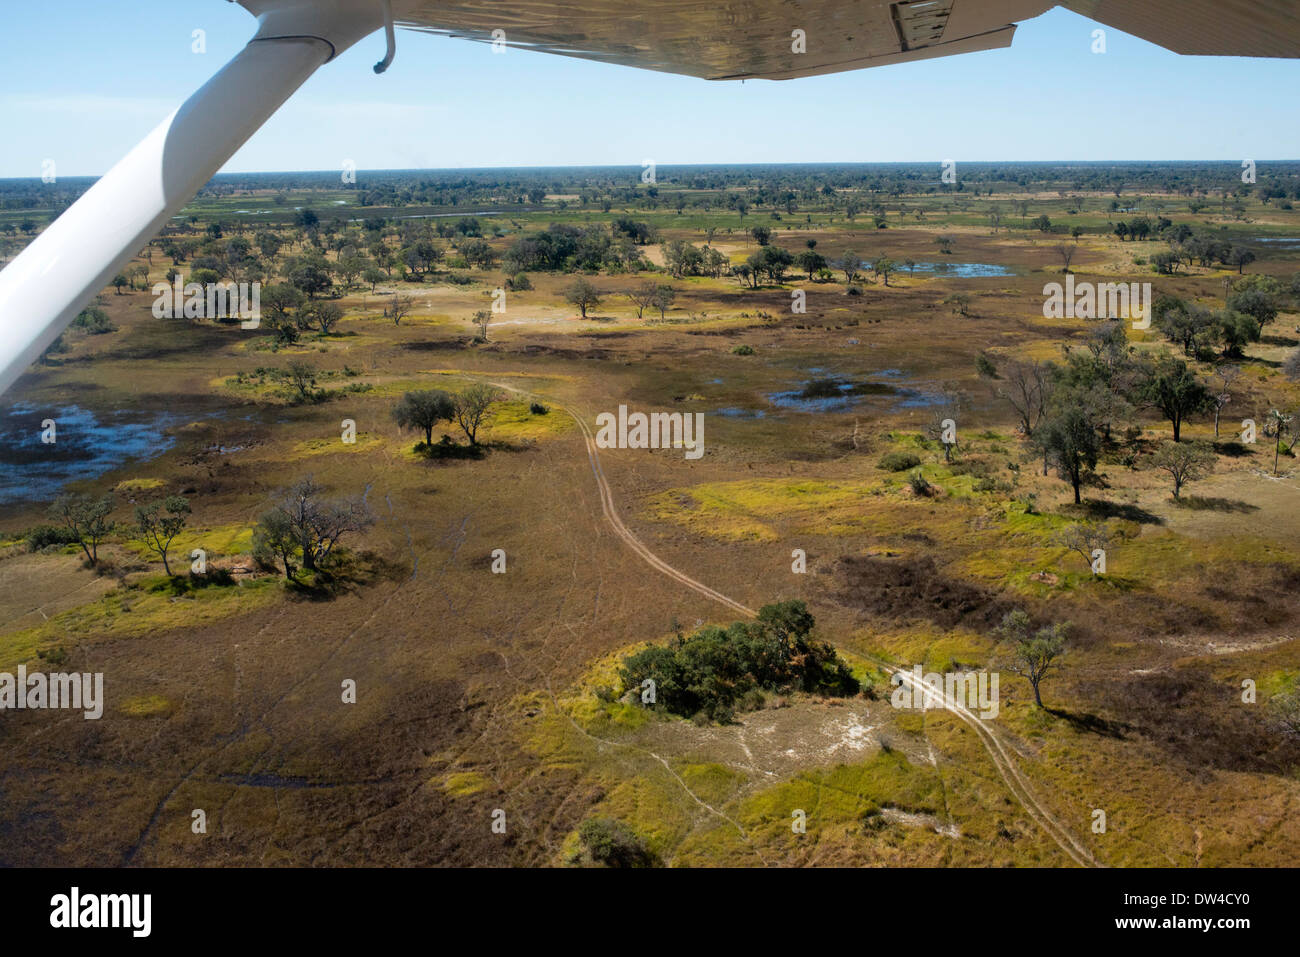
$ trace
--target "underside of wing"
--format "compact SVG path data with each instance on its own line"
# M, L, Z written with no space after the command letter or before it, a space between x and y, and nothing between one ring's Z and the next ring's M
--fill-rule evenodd
M1064 0L1062 5L1084 16L1154 43L1180 54L1300 58L1300 5L1294 0Z
M422 31L710 79L786 79L1009 46L1017 23L1053 7L1051 0L733 0L567 0L561 3L502 0L394 0L394 13L400 25Z

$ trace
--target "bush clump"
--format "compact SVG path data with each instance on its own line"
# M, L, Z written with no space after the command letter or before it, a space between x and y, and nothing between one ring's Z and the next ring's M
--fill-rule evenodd
M580 825L578 835L591 862L613 868L641 868L654 866L657 862L655 857L633 831L620 821L606 818L590 818Z
M763 606L756 621L735 622L726 627L708 625L687 636L678 635L671 647L652 646L625 659L619 675L625 688L638 689L647 678L654 682L656 704L677 715L724 722L731 721L737 707L753 707L763 700L750 692L778 692L803 691L841 696L855 694L860 686L830 644L810 637L815 621L802 601L794 600Z
M921 463L920 457L913 452L894 451L883 456L878 464L881 469L892 472L902 472L918 467Z
M66 526L47 525L37 525L26 533L25 539L28 550L32 552L36 552L50 546L62 546L74 544L79 544L79 539L75 532Z

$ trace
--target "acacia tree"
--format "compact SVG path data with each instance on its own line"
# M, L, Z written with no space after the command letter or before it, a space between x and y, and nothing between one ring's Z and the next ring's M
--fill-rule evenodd
M432 445L432 432L438 423L444 421L452 421L455 416L455 406L451 397L447 392L440 390L419 390L405 393L394 408L391 415L401 429L419 429L424 431L426 445Z
M586 319L588 309L598 307L601 301L599 293L591 283L583 277L579 276L565 289L564 294L566 301L580 309L582 319Z
M277 560L282 564L286 579L293 576L293 559L297 549L297 542L292 525L287 514L278 509L273 509L261 515L253 534L253 556L265 566L273 568Z
M1075 505L1081 503L1081 487L1084 479L1096 466L1101 450L1099 437L1091 419L1079 406L1071 404L1042 422L1033 437L1034 444L1044 453L1044 461L1054 463L1061 478L1069 482L1073 489Z
M492 405L499 397L498 391L492 386L482 383L476 383L457 393L452 398L454 419L467 436L471 446L477 446L477 433Z
M1040 689L1041 682L1051 669L1059 666L1058 659L1064 654L1071 624L1067 623L1057 623L1043 627L1031 633L1031 623L1028 615L1022 610L1015 610L1005 615L996 633L1001 639L1013 643L1005 667L1012 672L1026 678L1032 686L1037 707L1043 708Z
M1174 441L1178 443L1182 424L1187 417L1206 410L1212 402L1209 392L1184 361L1165 357L1158 361L1147 365L1143 370L1144 379L1139 387L1139 395L1163 414L1172 424Z
M655 295L652 301L652 305L660 312L661 320L665 318L667 309L670 308L675 298L675 291L671 285L667 284L661 284L656 289Z
M167 576L171 576L168 554L172 541L183 529L191 509L187 499L179 495L170 495L160 502L156 501L145 505L137 506L135 513L138 528L147 546L160 556Z
M846 283L851 283L856 279L861 267L861 260L859 255L853 249L845 249L839 261L839 267L844 273Z
M292 388L296 390L296 399L301 402L309 401L317 397L315 389L317 378L317 372L314 366L302 360L292 360L288 365L285 374Z
M49 512L51 519L60 523L71 532L85 553L88 563L92 566L97 565L97 547L113 529L109 517L115 504L110 494L97 499L88 495L63 495L58 497L50 507Z
M299 314L307 316L306 321L315 323L322 334L328 335L334 326L343 316L343 311L340 306L333 302L317 300L313 302Z
M1214 452L1202 443L1187 443L1165 442L1155 454L1152 461L1154 466L1169 473L1174 480L1173 498L1180 501L1181 491L1185 484L1203 478L1213 470L1216 460Z

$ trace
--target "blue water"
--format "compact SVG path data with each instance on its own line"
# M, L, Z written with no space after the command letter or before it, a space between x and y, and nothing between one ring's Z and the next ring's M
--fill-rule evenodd
M0 504L24 501L51 501L66 483L95 478L134 460L150 459L170 449L175 442L165 431L185 418L168 412L143 413L131 412L105 413L102 419L93 412L71 405L55 408L16 404L0 415ZM42 443L42 420L54 419L56 440L53 444Z
M919 261L915 265L915 272L919 274L932 274L965 278L989 278L1013 276L1014 272L1006 267L994 264L969 262ZM909 274L909 269L900 264L895 274L905 276Z
M902 384L913 381L899 369L892 368L870 373L861 384L835 376L818 377L834 379L840 395L808 397L802 394L812 380L804 381L802 388L768 394L767 400L779 408L800 412L819 413L848 411L871 399L885 399L890 402L889 410L925 408L939 404L943 399L938 393Z

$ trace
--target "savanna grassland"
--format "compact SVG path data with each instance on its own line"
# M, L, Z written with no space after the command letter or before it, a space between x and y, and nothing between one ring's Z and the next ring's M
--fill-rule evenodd
M963 165L956 188L927 166L660 169L652 185L635 169L362 174L346 189L324 176L219 177L133 261L8 396L0 530L0 667L105 673L106 713L6 712L0 724L0 862L9 865L1105 865L1295 865L1300 770L1300 471L1292 447L1300 430L1300 166L1260 163L1257 184L1230 164ZM853 688L784 679L742 689L712 673L699 681L725 704L689 715L642 705L627 662L778 602L802 601ZM997 717L894 708L891 669L1000 672ZM704 414L704 451L595 447L596 417L619 409ZM261 323L249 330L227 317L155 318L152 286L181 282L261 282ZM267 521L268 509L308 476L318 501L351 509L335 544L314 562ZM1156 299L1144 317L1045 317L1045 286L1149 281ZM13 181L0 189L0 255L11 258L68 200ZM1044 633L1061 639L1040 692L1014 672L1017 645ZM136 508L183 498L166 572ZM50 504L105 506L94 562ZM393 411L429 391L439 403L429 437ZM473 441L462 419L475 388L486 401ZM39 441L46 418L70 423L52 446Z

